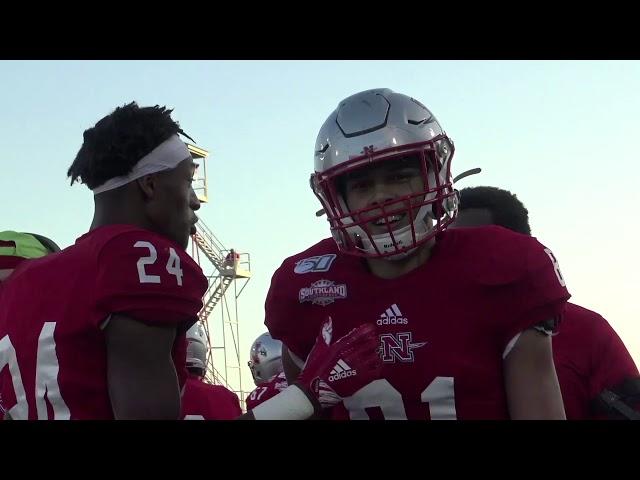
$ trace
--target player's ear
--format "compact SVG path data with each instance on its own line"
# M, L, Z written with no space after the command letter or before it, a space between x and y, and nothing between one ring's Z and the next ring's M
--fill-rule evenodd
M157 188L157 177L151 173L150 175L146 175L136 180L137 183L146 199L153 199Z

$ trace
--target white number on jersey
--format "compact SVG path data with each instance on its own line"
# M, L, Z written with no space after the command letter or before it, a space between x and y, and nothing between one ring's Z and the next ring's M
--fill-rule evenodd
M566 286L566 283L561 273L558 261L557 260L553 254L550 249L546 248L544 250L545 252L549 257L552 262L556 276L561 286Z
M157 260L157 251L154 245L147 241L139 241L134 244L134 248L145 248L149 250L149 255L139 259L137 263L137 267L140 283L150 283L161 284L161 277L158 275L150 275L146 273L145 265L153 265ZM166 269L168 273L175 276L178 287L183 285L183 271L181 268L180 258L177 254L173 247L169 247L169 257L166 265Z
M54 336L55 322L46 322L43 326L38 341L34 391L38 419L48 419L47 408L45 396L53 410L53 420L69 420L70 412L61 394L58 382L59 367ZM23 419L28 419L29 408L17 359L17 354L7 334L0 341L0 371L8 364L17 403L8 412L12 419L18 420Z
M404 402L401 393L396 389L385 379L379 379L370 383L356 392L353 396L343 399L344 405L348 410L351 420L363 420L370 419L365 408L379 407L385 419L402 420L407 420ZM436 377L421 393L421 401L428 404L430 417L433 420L456 420L456 414L454 388L454 377Z

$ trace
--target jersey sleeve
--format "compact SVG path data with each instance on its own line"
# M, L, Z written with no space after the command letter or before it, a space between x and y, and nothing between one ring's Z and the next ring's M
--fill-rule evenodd
M162 325L180 325L185 330L196 318L199 311L202 307L202 299L207 287L207 281L198 265L186 253L175 244L159 236L144 231L130 231L118 235L107 241L101 248L97 256L95 295L97 307L105 312L105 319L109 314L116 313L126 314L144 323Z
M539 325L545 322L545 330L550 329L554 330L561 319L566 303L570 296L563 278L555 255L547 248L532 237L519 236L517 248L513 249L514 255L522 256L522 259L514 260L524 268L521 273L515 276L513 283L503 289L504 296L501 300L506 308L504 312L508 317L499 334L501 343L505 346L519 333L525 330Z

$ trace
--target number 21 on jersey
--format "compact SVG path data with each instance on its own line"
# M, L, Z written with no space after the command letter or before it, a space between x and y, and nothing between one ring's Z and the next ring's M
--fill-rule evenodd
M363 420L370 419L366 409L378 407L386 420L408 420L404 401L400 392L396 389L385 379L379 379L370 383L361 389L354 395L343 400L345 408L348 409L351 420ZM435 420L456 420L456 414L454 388L454 377L437 377L421 392L420 401L428 405L430 419Z

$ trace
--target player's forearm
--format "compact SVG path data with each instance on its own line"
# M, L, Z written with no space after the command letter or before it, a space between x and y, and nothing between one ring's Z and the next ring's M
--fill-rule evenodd
M546 378L539 381L533 381L531 385L521 389L520 395L516 396L510 396L509 401L509 410L511 419L516 420L565 420L566 416L559 386L557 382L550 378Z
M505 383L510 417L514 420L528 420L532 419L549 420L562 420L566 419L561 392L553 360L550 337L531 328L522 333L514 347L505 359L504 367Z
M114 416L116 420L177 420L180 416L180 400L179 391L177 384L161 386L156 385L152 386L141 382L137 384L146 388L134 388L132 383L128 390L128 394L116 396L111 393L111 399Z
M115 419L119 420L138 419L174 420L179 418L181 406L180 393L176 371L172 360L168 358L161 362L143 369L132 367L124 374L116 375L109 375L109 390L111 402Z

